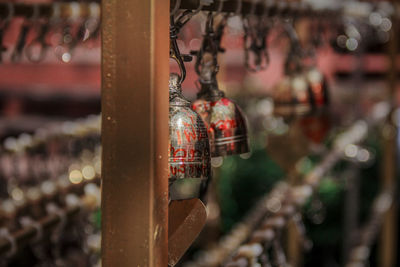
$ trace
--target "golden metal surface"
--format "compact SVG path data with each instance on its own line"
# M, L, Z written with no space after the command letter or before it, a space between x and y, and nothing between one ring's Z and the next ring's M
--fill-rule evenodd
M168 108L169 48L169 1L161 0L103 0L102 5L102 142L103 147L102 186L102 267L167 266L168 252L167 238L168 200Z

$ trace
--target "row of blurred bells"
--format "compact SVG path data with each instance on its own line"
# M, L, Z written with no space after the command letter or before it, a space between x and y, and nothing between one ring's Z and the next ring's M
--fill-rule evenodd
M170 43L170 57L176 61L182 74L171 73L169 87L170 98L169 119L170 136L169 141L169 178L170 200L188 199L196 197L203 198L212 174L211 167L211 162L221 162L221 157L239 154L243 155L250 152L246 120L239 106L225 95L219 88L216 76L219 68L217 57L219 53L224 51L220 44L227 19L221 19L216 27L214 21L214 16L211 12L207 18L204 37L200 49L192 53L196 58L195 69L198 75L199 89L196 100L192 103L184 98L181 85L185 78L186 70L183 62L192 60L190 55L181 55L176 41L179 30L187 21L180 23L186 15L185 13L176 19L171 19ZM299 56L294 56L291 50L287 59L287 66L295 65L295 68L286 67L286 78L274 89L272 115L282 118L287 125L298 123L298 117L305 135L315 143L320 143L329 129L329 121L325 117L326 111L329 101L327 85L324 76L315 66L304 67ZM300 157L295 152L292 160L288 159L287 152L284 157L276 158L278 164L288 171ZM260 65L266 56L265 51L253 51ZM292 50L298 49L299 44L295 38L292 43Z
M101 241L100 226L100 185L101 163L100 128L100 116L90 116L79 120L53 123L37 130L33 133L22 133L17 137L9 136L4 141L0 156L0 239L10 241L11 248L4 247L4 241L1 248L0 266L100 266L100 245ZM17 239L22 237L28 239L32 236L27 246L23 246ZM36 233L32 234L29 229L35 229ZM53 218L60 219L58 224Z

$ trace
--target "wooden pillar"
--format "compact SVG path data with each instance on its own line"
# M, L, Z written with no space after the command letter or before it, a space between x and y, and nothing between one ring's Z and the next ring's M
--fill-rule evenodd
M163 0L102 0L102 7L102 154L102 267L167 266L168 252L167 240L168 204L168 110L169 44L169 1Z
M397 168L397 157L396 153L397 147L397 129L390 117L383 128L382 135L383 154L382 163L382 187L394 191L395 195L393 204L387 213L385 214L381 232L379 251L380 256L378 265L384 267L389 267L396 266L397 260L397 242L398 220L397 216L398 208L396 204L396 200L397 196L396 192L397 186L396 172ZM399 28L397 24L398 20L396 13L393 18L391 33L391 39L389 45L388 57L390 62L388 76L388 100L395 108L397 105L396 101L397 75L397 67L396 61L398 53L398 32ZM396 8L399 2L398 0L394 0L393 3Z

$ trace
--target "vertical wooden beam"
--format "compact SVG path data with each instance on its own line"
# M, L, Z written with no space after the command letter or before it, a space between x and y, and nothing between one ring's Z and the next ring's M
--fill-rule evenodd
M168 252L167 242L168 202L168 88L169 66L169 0L102 0L102 148L102 267L167 266Z
M397 144L396 140L397 136L397 128L389 116L387 124L383 128L382 134L383 138L382 144L383 146L382 171L382 187L396 192L397 184L396 174L397 164L397 156L396 154ZM396 201L393 201L392 207L389 210L384 217L384 221L382 226L379 250L379 266L386 267L396 266L397 260L397 235L398 227L397 208ZM397 24L398 20L397 14L395 14L392 19L393 19L388 54L389 64L388 79L388 100L395 108L397 105L396 101L397 75L397 66L396 61L398 53L398 32L399 28ZM399 4L399 0L393 0L393 5L397 8Z
M387 267L396 266L397 258L397 234L398 228L397 205L395 200L392 205L385 215L381 231L381 236L379 250L380 255L378 266ZM396 127L389 123L384 126L383 133L383 147L382 170L382 187L395 193L397 188L396 175L397 164L396 163L396 152L397 146L396 142L397 132Z

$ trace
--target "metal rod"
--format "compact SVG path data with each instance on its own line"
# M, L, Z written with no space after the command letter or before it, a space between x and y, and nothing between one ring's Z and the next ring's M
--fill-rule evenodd
M169 1L159 0L103 0L102 5L102 165L102 267L167 266L168 258L168 172L169 105L168 101L169 59Z
M375 199L371 211L368 221L364 225L361 230L359 234L359 239L353 246L349 251L349 257L345 266L347 267L362 266L366 265L367 261L369 258L373 244L383 224L385 217L385 215L392 206L394 194L394 190L390 189L383 189ZM388 262L383 262L384 266L396 266L395 261L391 262L395 265L387 265Z
M228 13L235 13L239 10L239 14L244 15L252 14L260 16L266 14L273 16L278 14L283 17L296 16L319 16L323 18L335 18L341 10L333 10L313 9L312 6L302 5L304 4L294 1L277 1L273 4L271 3L267 5L266 1L242 0L244 1L234 0L225 0L222 7L221 12ZM181 0L180 9L196 10L199 6L199 0ZM202 6L202 10L207 11L218 11L220 6L220 0L214 0L211 4ZM173 8L178 0L171 0L171 7ZM241 2L241 8L238 6Z
M68 3L52 3L47 4L43 3L39 4L32 4L18 3L12 4L13 13L13 17L24 17L31 18L34 16L41 18L49 18L53 16L57 11L57 16L60 18L68 18L72 16L83 17L89 16L90 12L90 5L100 5L95 2L90 3L70 2ZM0 3L0 17L4 18L8 16L10 11L10 6L6 3ZM35 10L37 7L37 14L35 14Z
M12 235L16 243L17 249L21 249L30 244L36 237L38 233L38 229L34 227L28 227L22 229L18 231ZM45 237L51 233L53 229L55 229L62 221L60 217L56 214L52 214L43 218L38 221L41 227L43 235L42 237ZM0 256L8 252L12 249L12 245L9 240L0 238ZM67 220L78 214L81 208L78 205L73 207L66 207L62 212L66 215Z
M27 202L25 205L19 206L15 213L18 214L20 210L26 209L39 203L43 203L45 200L48 204L56 196L60 196L60 194L66 195L75 192L78 196L83 194L82 190L86 184L93 183L99 184L100 180L98 176L96 178L90 181L85 181L79 184L71 184L64 188L57 188L51 196L47 195L43 195L36 200ZM18 250L23 248L36 238L37 232L37 228L33 227L29 227L18 230L16 233L12 234L16 241ZM56 226L61 221L59 215L49 215L37 221L43 229L44 236L52 231ZM11 248L11 243L6 239L0 239L0 256L9 252ZM67 219L77 214L81 207L65 207L65 212ZM83 201L81 198L81 204Z

